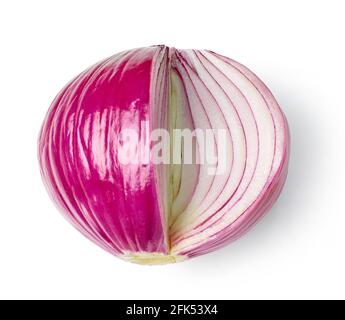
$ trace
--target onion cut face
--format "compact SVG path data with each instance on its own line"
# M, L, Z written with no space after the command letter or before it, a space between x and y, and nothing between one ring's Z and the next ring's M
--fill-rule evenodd
M180 261L210 252L240 237L271 207L279 195L287 175L289 148L289 135L287 121L272 94L259 78L238 62L207 50L179 50L161 45L122 52L100 62L83 72L68 84L56 97L47 114L39 136L38 153L42 177L50 195L66 218L84 235L107 251L125 260L142 264L160 264ZM203 145L199 135L193 136L189 149L194 158L187 162L186 139L178 140L174 132L198 132L202 135L206 131L215 133ZM128 141L123 136L123 129L136 134L136 144L130 143L136 161L123 162L123 155L128 155ZM168 153L169 161L153 162L152 157L160 143L162 148L158 153L162 158ZM157 131L166 133L168 140L153 138ZM204 160L204 156L213 158L212 165Z

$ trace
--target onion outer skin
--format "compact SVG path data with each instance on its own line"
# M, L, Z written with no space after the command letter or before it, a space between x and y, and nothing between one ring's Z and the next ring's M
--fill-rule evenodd
M38 139L38 155L41 174L49 194L66 219L85 236L108 252L127 261L143 264L161 264L178 262L213 251L237 239L253 226L271 207L278 197L286 180L290 147L290 139L287 120L270 91L257 76L239 63L210 51L180 50L163 46L154 46L121 52L92 66L74 79L58 94L47 113ZM210 179L200 174L204 168L199 165L187 170L182 166L172 173L171 167L151 164L122 165L118 160L118 134L124 128L130 128L141 134L141 120L150 123L149 131L162 127L171 130L172 116L181 127L194 126L202 117L201 110L205 110L203 128L222 122L225 127L229 125L229 134L238 138L232 145L232 166L242 168L242 178L238 171L238 184L232 188L231 182L234 173L229 170L228 177ZM171 102L173 82L177 87L175 102ZM174 191L174 179L178 181L182 195ZM254 115L254 109L260 104L262 112L257 108L258 119ZM235 117L242 128L232 125ZM269 113L271 118L262 116L263 112ZM264 175L259 168L267 168ZM255 163L260 167L250 166L250 162ZM267 170L269 160L272 168ZM253 132L255 122L257 133ZM255 190L254 184L261 186ZM250 193L258 193L251 198Z

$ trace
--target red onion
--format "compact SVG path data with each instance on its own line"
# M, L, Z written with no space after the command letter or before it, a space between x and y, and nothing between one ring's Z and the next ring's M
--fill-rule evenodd
M41 173L49 193L65 217L84 235L109 252L123 259L142 264L157 264L175 262L210 252L240 237L272 206L281 191L287 175L289 148L289 133L286 119L268 88L247 68L233 60L207 50L179 50L161 45L122 52L100 62L83 72L68 84L56 97L49 110L40 133L38 150ZM187 137L178 141L175 132L198 132L187 145ZM215 133L203 146L201 137L209 131ZM159 128L168 139L153 137ZM190 150L193 160L186 161ZM213 163L204 161L204 157L213 159Z

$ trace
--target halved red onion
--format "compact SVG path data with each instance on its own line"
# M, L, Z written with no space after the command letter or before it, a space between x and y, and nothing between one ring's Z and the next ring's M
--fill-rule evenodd
M287 175L289 148L289 133L286 119L268 88L250 71L242 65L230 59L207 50L179 50L161 45L122 52L100 62L80 74L60 92L51 105L40 133L38 153L42 176L50 195L66 218L83 234L109 252L123 259L142 264L159 264L179 261L212 251L238 238L252 226L273 204L281 191ZM216 133L207 145L212 145L214 158L214 173L210 174L210 164L194 160L186 164L183 146L177 145L173 133L178 129L205 132L209 130L222 131L224 140ZM170 134L169 156L180 161L157 163L151 160L150 155L157 146L149 137L157 129L163 129ZM124 128L138 134L139 142L134 148L140 160L127 163L119 161L123 141L119 138ZM191 149L199 160L206 151L197 138ZM145 155L145 146L149 147L149 156Z

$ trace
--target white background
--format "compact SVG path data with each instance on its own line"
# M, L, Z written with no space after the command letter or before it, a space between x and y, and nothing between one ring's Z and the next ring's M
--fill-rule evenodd
M0 267L0 298L61 298L170 299L315 298L345 298L345 106L344 102L345 80L344 1L186 1L126 1L21 1L11 0L0 4ZM211 254L179 264L154 267L141 266L123 262L106 253L80 235L59 214L47 195L40 178L36 156L36 140L45 113L55 95L68 80L93 63L118 51L153 44L164 44L181 48L210 49L240 61L259 75L271 89L288 117L292 136L292 146L289 176L284 192L272 210L252 231L233 244Z

